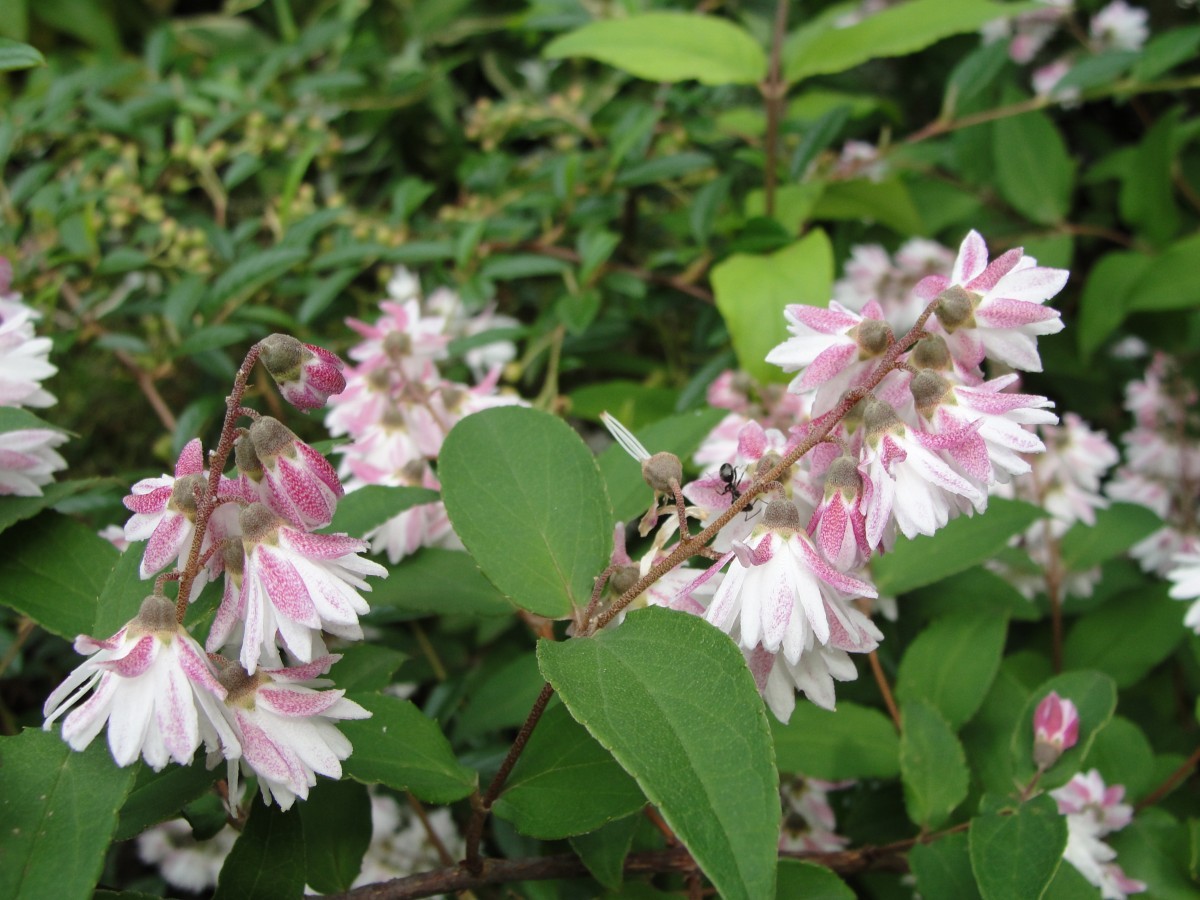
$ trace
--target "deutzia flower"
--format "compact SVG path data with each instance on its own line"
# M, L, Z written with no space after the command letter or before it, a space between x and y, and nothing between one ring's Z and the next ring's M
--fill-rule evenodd
M797 663L791 663L783 653L772 653L759 646L749 651L743 649L743 654L765 703L779 721L786 724L795 708L796 692L801 691L814 704L828 710L834 710L836 701L834 681L852 681L857 679L857 669L845 650L830 646L815 645L813 649L803 654ZM877 646L877 641L871 640L855 649L868 653Z
M187 766L201 741L213 752L219 749L228 759L240 755L239 743L225 720L219 703L226 695L199 646L177 622L174 602L160 595L150 595L143 602L137 616L105 641L81 635L74 641L77 652L92 656L75 669L44 703L45 729L91 690L93 695L66 715L61 734L74 751L83 751L107 723L109 748L118 766L131 765L140 755L157 772L171 760Z
M240 761L232 758L228 765L229 796L235 804L240 797L239 772L243 768L257 777L264 802L288 811L297 797L305 800L318 774L337 780L342 774L340 762L349 756L353 746L334 724L337 720L368 718L372 714L355 702L345 699L343 690L316 690L330 683L320 678L341 656L323 656L302 667L261 669L252 675L236 663L226 666L219 678L227 690L226 708L240 738L243 751Z
M18 406L47 407L56 403L56 398L41 387L41 381L55 374L59 370L47 360L52 346L50 338L36 337L32 321L38 314L18 302L10 300L0 312L0 406Z
M882 636L870 621L846 602L844 595L874 598L877 594L871 585L838 572L822 558L801 526L798 509L788 500L771 500L767 505L762 524L745 544L737 542L728 570L705 615L707 621L729 634L737 630L739 644L750 651L760 645L769 653L781 652L792 666L800 663L802 655L817 646L848 644L856 648L871 649Z
M330 396L340 393L347 385L341 371L345 364L335 354L316 346L302 343L289 335L273 334L259 342L261 360L275 381L285 399L296 408L304 412L323 407Z
M1068 842L1063 858L1074 866L1090 883L1099 888L1103 900L1125 900L1127 895L1148 890L1145 883L1129 878L1115 861L1116 851L1100 839L1108 834L1124 828L1132 819L1133 809L1122 802L1125 787L1118 785L1107 787L1097 769L1085 773L1076 774L1064 787L1050 792L1058 805L1059 813L1068 817Z
M1148 13L1145 9L1131 6L1124 0L1114 0L1093 16L1089 25L1089 31L1099 50L1113 50L1140 51L1149 36Z
M53 481L53 473L66 467L66 460L55 450L69 438L65 433L51 428L23 428L0 433L0 496L9 495L33 497L42 495L41 487Z
M331 522L339 499L344 493L336 472L323 456L301 440L289 429L272 416L261 416L251 426L246 434L236 442L235 451L239 471L257 487L258 496L270 509L296 526L308 530L322 528Z
M1062 698L1056 691L1052 691L1038 705L1034 714L1034 737L1033 758L1041 770L1054 764L1061 755L1077 743L1080 724L1080 720L1077 708L1071 700Z
M363 576L386 577L385 567L356 555L367 548L367 542L344 535L305 534L289 525L260 503L249 504L240 514L244 560L241 588L235 603L232 592L227 590L209 636L208 648L215 651L225 643L238 619L244 620L244 634L239 658L245 670L253 675L261 659L276 666L282 662L276 644L276 632L287 650L303 663L313 660L315 639L321 630L348 639L362 639L362 630L357 618L370 609L357 590L371 590Z
M1068 271L1037 266L1035 259L1024 255L1020 248L1008 251L989 263L987 246L977 231L971 231L963 241L949 278L935 275L923 279L914 290L926 302L937 300L936 318L946 333L951 352L966 365L978 366L986 356L1021 370L1039 372L1042 368L1037 348L1036 336L1056 333L1063 328L1059 312L1043 304L1062 289L1068 278Z
M1175 568L1167 573L1167 578L1174 582L1169 592L1170 597L1179 600L1195 600L1185 613L1184 624L1200 635L1200 581L1200 553L1180 553L1174 557Z

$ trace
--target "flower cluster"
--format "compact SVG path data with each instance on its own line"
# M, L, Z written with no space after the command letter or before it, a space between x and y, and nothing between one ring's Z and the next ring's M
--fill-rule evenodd
M515 357L515 345L504 339L473 346L464 356L478 383L473 386L446 379L437 365L447 359L450 340L517 326L517 321L488 310L469 317L459 297L447 289L434 290L422 303L419 281L403 268L388 283L389 299L380 302L381 316L372 324L349 319L349 323L364 339L348 352L355 363L347 372L347 388L335 401L326 421L332 435L349 435L353 440L339 449L343 456L340 469L348 491L367 485L403 486L439 489L432 465L450 428L465 415L493 406L520 402L516 397L500 394L497 387L503 365ZM460 547L441 502L411 506L366 535L374 552L385 552L393 564L424 546Z
M142 578L159 577L136 617L106 641L80 636L75 649L90 656L45 701L46 728L65 713L63 738L80 751L107 725L109 746L118 765L129 765L140 756L157 771L172 760L186 766L202 742L212 764L222 757L228 760L231 803L239 800L239 773L256 774L264 799L286 809L308 793L318 774L337 779L352 746L333 723L370 715L321 678L340 657L326 653L325 634L350 640L363 637L358 617L369 610L359 591L370 590L365 577L387 575L383 567L359 556L367 543L343 534L315 533L331 523L342 488L333 467L278 420L238 406L249 369L260 356L287 398L302 410L313 409L343 385L340 360L332 354L279 334L256 344L238 375L220 445L207 467L199 439L187 444L173 473L139 481L124 502L133 514L124 528L126 541L146 541L139 568ZM223 596L206 642L207 656L182 624L184 611L206 583L224 578ZM162 586L172 579L180 584L179 602L166 598ZM232 451L236 461L236 477L221 472ZM238 416L252 419L249 428L233 428Z
M1120 801L1124 798L1124 786L1107 786L1096 768L1088 772L1076 774L1067 784L1050 793L1057 802L1059 813L1067 817L1068 841L1063 858L1072 865L1093 885L1099 888L1104 900L1125 900L1127 895L1147 891L1147 884L1128 877L1115 861L1116 851L1101 839L1107 835L1123 828L1131 822L1133 809Z
M0 495L41 496L42 487L53 480L53 473L65 467L66 463L56 449L68 440L66 434L48 425L21 407L45 408L57 403L56 398L43 388L41 382L58 371L48 360L51 344L50 339L36 336L34 325L40 314L22 302L19 294L11 292L12 269L7 259L0 257Z
M1056 424L1047 398L1013 392L1016 374L986 380L981 367L986 357L1024 370L1041 370L1036 338L1062 329L1057 312L1043 304L1066 284L1067 272L1039 266L1018 248L990 261L982 237L971 231L946 274L927 274L911 288L928 310L914 319L906 299L890 297L887 311L875 297L866 298L858 312L834 299L827 308L792 305L785 310L793 337L770 352L767 359L797 374L788 389L798 400L777 406L796 416L775 415L765 423L755 420L728 376L712 388L734 410L702 445L696 459L707 471L683 488L690 516L711 522L768 472L776 473L766 491L724 525L711 547L722 559L665 605L702 608L705 619L731 635L743 651L768 706L784 722L791 715L797 689L818 705L834 708L834 681L857 678L849 653L871 652L883 637L862 605L878 597L865 568L872 556L891 547L898 531L909 537L932 534L955 515L983 510L991 488L1031 471L1027 456L1045 448L1030 426ZM724 573L710 600L695 593L696 586L716 584L714 569ZM912 324L911 333L897 337L897 321ZM810 438L820 428L826 437L814 445ZM670 514L670 504L650 515Z
M813 778L796 777L789 780L782 788L784 807L784 817L780 840L780 850L814 853L825 853L843 850L850 844L849 839L837 833L836 815L829 801L829 793L853 786L853 781L831 782Z

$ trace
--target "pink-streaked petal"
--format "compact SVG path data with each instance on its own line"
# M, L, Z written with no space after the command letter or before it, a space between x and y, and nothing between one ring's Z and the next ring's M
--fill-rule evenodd
M345 692L336 690L318 691L300 690L280 688L270 688L263 686L256 694L256 703L271 711L283 716L298 718L310 717L323 714L343 696Z
M311 662L301 666L294 666L283 668L268 668L264 670L277 680L283 682L302 682L314 680L326 674L334 664L342 658L342 654L329 654L316 658Z
M1023 248L1015 248L1006 252L988 264L984 271L964 285L968 290L981 294L985 294L993 287L1021 261L1023 254Z
M204 470L204 457L201 442L197 437L185 444L175 468L175 477L179 478L189 475L198 474Z
M741 458L749 460L760 460L767 448L767 436L761 425L756 421L751 420L741 429L738 436L738 453Z
M133 493L123 498L123 505L132 512L148 515L162 512L166 507L173 491L173 483L158 487L146 493Z
M822 580L848 595L872 598L877 597L877 592L873 586L844 574L835 569L823 559L809 540L794 540L793 544L811 571Z
M861 322L861 317L846 310L839 305L834 308L825 308L795 304L786 306L785 315L791 320L823 334L839 334Z
M157 639L151 635L145 635L136 641L131 650L121 658L97 662L98 667L111 671L124 678L137 678L146 672L156 659L158 654Z
M175 640L180 667L191 682L202 687L214 695L219 699L224 700L227 694L226 690L219 682L213 673L208 662L199 651L199 646L186 636L178 635Z
M975 314L976 320L980 325L996 329L1013 329L1038 323L1061 319L1059 311L1053 308L1021 300L1005 299L996 299L978 308ZM1061 325L1056 330L1061 330Z
M1019 269L1009 273L990 290L988 301L982 305L989 306L993 299L1002 299L1031 302L1039 305L1058 294L1066 284L1069 278L1068 270L1040 267L1032 267Z
M109 717L113 701L120 683L117 677L111 674L100 679L93 693L84 704L73 709L64 720L62 728L62 737L74 750L81 751L87 747L103 728Z
M176 762L182 765L188 764L200 742L198 719L191 686L188 679L181 669L174 666L165 666L155 704L155 723L165 749Z
M913 288L913 293L927 303L933 300L951 284L950 279L939 275L930 275L921 279Z
M805 370L799 382L799 391L806 391L826 382L843 372L857 358L858 350L855 344L846 343L830 347L819 353L809 366Z
M982 237L976 230L971 230L961 243L950 277L950 282L957 285L965 285L978 276L985 270L988 260L988 250Z
M293 565L287 559L277 557L269 551L261 547L254 552L254 573L263 586L269 602L283 615L310 628L319 629L321 624L311 598L302 578ZM252 577L248 570L246 575L247 581Z
M140 574L143 579L148 578L173 561L178 558L182 547L192 529L192 524L184 516L176 514L166 514L155 530L147 544L140 567Z

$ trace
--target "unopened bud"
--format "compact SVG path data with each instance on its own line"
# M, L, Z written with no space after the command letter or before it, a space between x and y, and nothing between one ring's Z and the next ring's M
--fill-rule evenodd
M768 528L777 529L787 529L798 532L801 528L801 521L799 511L792 501L784 499L773 499L767 503L764 515L764 523Z
M947 380L932 370L925 369L919 372L913 378L910 384L910 389L917 409L928 419L950 390L951 386Z
M304 411L322 407L330 395L339 393L345 389L346 383L341 371L345 364L334 354L316 346L302 343L293 337L282 334L272 334L258 343L261 360L276 382L282 394L293 406Z
M642 476L646 483L655 491L673 494L672 481L677 485L681 483L683 474L682 465L679 457L672 453L666 452L660 452L654 454L642 462Z
M873 319L865 319L855 327L855 338L859 351L860 360L882 355L894 340L892 329L886 322Z
M935 314L948 333L953 333L958 327L974 327L972 295L961 286L953 285L942 292L938 295L935 310Z
M1038 705L1034 714L1034 740L1033 755L1035 763L1042 770L1053 765L1064 752L1078 742L1080 721L1078 711L1073 702L1062 698L1055 692L1051 692Z
M946 341L939 335L930 335L917 342L910 356L909 361L912 366L919 369L932 369L942 371L950 370L952 363L952 359Z

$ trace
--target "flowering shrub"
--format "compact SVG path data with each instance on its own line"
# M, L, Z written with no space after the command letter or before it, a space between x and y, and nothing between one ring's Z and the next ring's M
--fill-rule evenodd
M237 4L212 17L96 13L84 28L56 7L17 0L0 22L7 119L0 127L0 667L0 896L84 897L107 890L247 897L487 895L956 898L1194 896L1195 864L1200 608L1195 339L1198 211L1192 109L1200 31L1191 6L956 0L596 7L569 3L447 4Z

